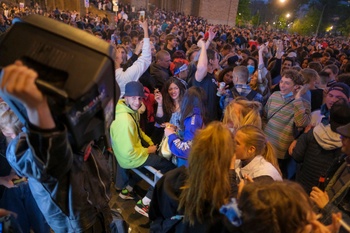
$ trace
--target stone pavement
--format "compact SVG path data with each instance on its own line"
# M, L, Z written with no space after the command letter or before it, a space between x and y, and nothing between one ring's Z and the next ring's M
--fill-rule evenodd
M138 199L134 200L125 200L119 197L118 195L119 193L115 191L114 184L111 185L111 190L112 198L110 202L110 205L112 209L119 209L124 219L129 225L129 233L144 233L149 232L149 219L138 213L134 210L134 208ZM143 181L141 181L135 186L134 191L138 194L139 198L143 197L145 195L148 188L148 184Z

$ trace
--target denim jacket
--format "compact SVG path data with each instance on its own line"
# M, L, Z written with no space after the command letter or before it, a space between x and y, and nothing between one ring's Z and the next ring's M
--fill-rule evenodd
M107 161L100 149L96 146L92 145L90 154L84 158L84 153L76 154L72 152L68 139L66 129L62 127L64 129L48 131L36 129L34 130L29 128L28 133L22 133L18 135L16 139L12 140L7 151L7 158L9 162L19 175L28 177L28 182L34 197L37 202L38 206L52 229L57 233L70 232L82 232L93 226L97 218L97 214L104 217L106 229L111 220L110 210L108 203L110 199L109 192L110 182Z

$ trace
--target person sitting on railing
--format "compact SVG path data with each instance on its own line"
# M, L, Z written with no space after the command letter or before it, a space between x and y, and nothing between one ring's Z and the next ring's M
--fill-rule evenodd
M139 123L139 115L138 110L141 106L142 100L145 96L143 87L140 82L133 81L126 84L125 89L124 99L119 100L116 109L116 114L115 119L111 125L110 130L111 139L112 143L112 147L118 162L117 166L116 187L122 189L119 195L122 198L127 200L134 199L133 187L136 183L136 179L128 179L126 169L139 168L147 166L151 166L163 173L175 168L173 164L164 158L156 154L157 147L147 135L141 130ZM154 188L151 185L145 197L138 201L135 207L136 211L145 216L148 217L148 210Z

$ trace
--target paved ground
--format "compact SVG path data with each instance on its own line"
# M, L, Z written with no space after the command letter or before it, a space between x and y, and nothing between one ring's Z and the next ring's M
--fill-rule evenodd
M149 232L149 219L138 213L134 210L135 205L137 201L138 200L124 200L118 196L118 194L114 188L114 184L112 184L111 189L112 194L112 198L110 204L113 209L118 209L120 210L122 215L126 221L129 225L129 233L144 233ZM148 185L146 182L142 181L134 188L134 191L140 196L138 197L143 197L146 193L147 187L148 189Z

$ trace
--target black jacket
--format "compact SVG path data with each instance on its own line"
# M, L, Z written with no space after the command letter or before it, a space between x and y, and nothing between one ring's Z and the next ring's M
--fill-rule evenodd
M238 232L228 221L225 216L217 212L212 215L214 216L210 218L209 211L202 210L205 221L201 224L198 222L191 226L188 222L183 221L181 217L182 212L177 210L179 202L179 198L181 193L181 188L183 186L187 176L187 169L183 166L168 172L158 181L154 190L149 212L149 217L151 221L150 232L158 233L175 232L181 233L198 232L206 233L207 232L219 233L230 232ZM210 206L211 202L207 204Z
M151 78L154 80L151 82L155 83L155 88L157 88L160 90L161 90L167 80L169 79L170 75L169 70L162 67L154 62L153 62L150 67L150 70Z
M339 135L336 137L336 133L332 132L329 125L328 126L318 125L313 129L308 132L301 135L298 139L296 146L293 151L292 156L297 162L302 164L296 175L296 181L300 183L308 194L311 192L313 186L317 186L320 176L325 176L330 166L333 162L333 160L337 160L341 153L341 143Z

